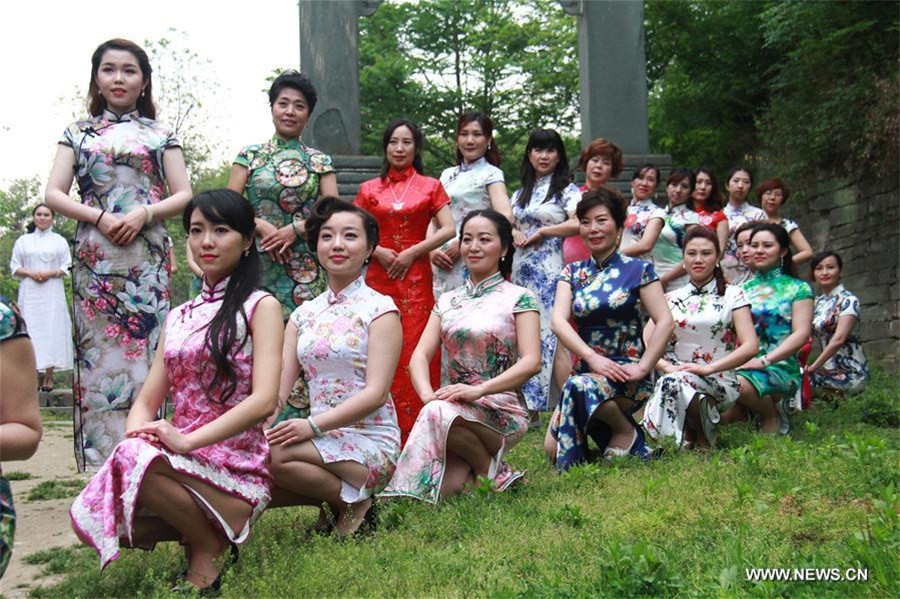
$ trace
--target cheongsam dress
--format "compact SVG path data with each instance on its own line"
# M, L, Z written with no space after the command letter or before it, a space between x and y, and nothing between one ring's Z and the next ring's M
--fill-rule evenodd
M547 411L552 407L551 397L552 372L557 346L557 339L550 328L557 278L563 267L563 237L546 237L540 242L524 248L516 248L510 281L534 292L539 302L541 319L541 371L525 383L523 391L528 410ZM541 228L564 223L575 210L582 194L575 185L571 184L553 197L547 198L552 175L547 175L536 182L529 203L524 207L519 205L520 189L511 198L516 228L528 237Z
M16 516L11 487L8 480L2 474L2 468L0 468L0 578L4 574L11 558L14 537L16 526ZM0 344L21 337L29 337L25 322L16 305L4 296L0 294Z
M734 351L737 346L737 336L733 321L733 311L750 305L741 288L727 284L724 295L717 294L715 277L699 289L691 282L686 287L665 294L676 325L663 358L674 365L695 364L700 365L713 363ZM663 437L673 437L678 445L682 443L687 411L692 401L701 393L716 399L715 405L709 404L709 418L712 423L719 423L719 415L736 402L740 393L740 385L734 370L725 370L706 376L700 376L687 372L676 372L661 375L657 380L654 391L645 408L642 424L651 438L657 440Z
M467 279L465 285L441 296L433 313L441 318L441 341L448 351L451 384L477 385L499 376L518 360L515 314L538 310L537 300L531 292L506 281L498 273L476 285ZM528 418L523 400L515 390L485 396L472 402L453 402L434 400L424 405L401 455L393 478L383 495L404 495L434 503L438 502L446 464L447 439L450 428L458 418L480 424L503 437L501 449L493 457L498 466L494 480L497 490L503 490L522 475L503 461L504 453L518 442L528 430Z
M855 316L858 320L845 342L831 358L810 375L813 388L835 389L852 394L859 393L864 389L869 378L867 362L858 334L859 300L855 295L845 289L843 285L838 285L829 293L824 293L815 298L813 322L813 334L824 350L836 332L838 321L841 316Z
M75 353L74 414L76 463L80 471L98 469L123 437L126 416L149 371L163 324L170 307L168 240L163 222L154 220L146 225L128 246L118 246L104 236L92 222L79 222L75 233L73 257L73 300ZM73 123L65 131L59 143L74 150L75 172L82 204L106 211L117 218L138 207L154 205L166 197L163 157L165 150L181 146L172 129L168 126L140 115L137 110L118 116L107 109L101 115Z
M747 278L748 269L741 261L737 254L736 230L745 223L765 221L767 216L763 210L744 201L740 206L736 206L729 202L723 210L729 226L729 233L728 242L721 261L722 268L726 278L734 284L739 284L735 281Z
M134 437L120 441L110 456L77 497L70 508L72 524L99 554L102 569L120 554L120 539L127 539L132 546L138 497L147 469L155 459L162 459L175 471L191 477L249 504L252 508L251 515L241 531L232 530L227 522L199 492L189 488L190 493L207 514L213 526L232 542L243 543L248 537L251 525L263 511L270 500L272 480L268 470L269 448L261 422L222 441L182 454L173 452L161 444ZM252 392L253 338L242 316L237 314L237 339L247 339L240 347L229 351L237 385L232 395L222 402L224 383L218 389L210 388L215 372L211 355L205 344L206 332L210 322L222 306L228 277L210 288L205 282L200 295L172 310L165 323L166 338L163 350L166 373L175 406L171 424L183 433L188 433L208 424L237 406ZM268 293L258 290L251 293L243 306L248 322L252 321L253 314L258 304Z
M418 174L411 165L400 173L391 167L386 177L368 180L361 185L355 203L375 216L380 226L380 246L400 252L421 242L426 238L429 223L450 200L439 180ZM403 330L403 342L400 358L391 391L397 411L397 417L404 443L416 419L422 404L412 385L409 370L409 361L429 318L434 302L432 269L428 255L424 254L413 262L403 279L391 279L377 258L372 260L365 275L367 285L376 291L392 298L400 311ZM436 355L430 366L431 385L438 387L440 378L440 357Z
M279 228L307 218L318 197L321 176L335 172L329 155L307 146L298 139L283 140L276 135L266 143L249 145L242 149L233 163L245 167L248 171L244 194L253 206L257 216ZM314 251L303 238L298 238L291 247L291 259L284 264L275 263L267 252L259 251L262 262L262 287L270 291L281 303L285 320L302 303L321 294L327 288L324 270L318 265Z
M638 243L642 238L647 226L651 220L658 219L665 221L667 213L665 209L655 204L651 198L641 200L632 199L629 204L622 238L619 249L624 250ZM652 261L652 250L638 257L645 260Z
M751 310L759 342L758 357L765 356L776 348L792 331L792 311L794 302L813 298L812 290L807 282L784 274L780 266L776 266L767 272L759 271L748 281L744 283L743 288L751 305ZM761 370L739 370L738 375L746 379L756 390L760 396L777 394L783 398L791 396L798 390L801 380L800 364L795 354L781 361L772 364Z
M659 237L650 254L657 275L663 277L679 264L683 263L684 239L688 227L699 224L699 216L685 204L681 204L667 209L663 227ZM669 292L682 288L690 282L687 273L679 277L669 281L665 290Z
M572 312L578 333L582 340L597 353L620 364L637 364L644 350L642 337L643 323L640 291L642 287L658 280L652 265L648 262L614 253L599 265L594 258L565 266L558 280L568 284L572 292ZM599 406L607 400L623 397L633 400L636 408L653 392L653 379L649 377L636 382L619 383L591 372L588 364L579 360L575 367L575 372L566 383L560 400L558 420L552 424L551 433L557 440L557 467L562 471L587 458L587 437L591 436L602 451L612 435L607 425L591 417Z
M329 288L316 299L306 302L291 315L290 320L298 329L297 358L310 378L310 409L312 418L337 407L365 388L368 356L369 330L373 321L386 314L399 312L390 297L381 294L368 287L361 276L336 294ZM311 439L325 464L343 461L353 461L368 468L368 477L362 489L342 480L341 499L348 503L361 502L381 490L390 480L400 452L400 434L393 400L389 394L383 405L357 422L339 429L326 431L323 436Z

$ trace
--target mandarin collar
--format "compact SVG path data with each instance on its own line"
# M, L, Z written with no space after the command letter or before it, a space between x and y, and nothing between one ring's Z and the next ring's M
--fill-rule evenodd
M459 167L460 172L466 172L474 169L479 167L486 162L486 158L483 156L478 159L472 162L467 164L464 159L460 164L460 169Z
M756 276L763 280L769 280L777 277L783 275L783 270L781 265L776 265L767 271L762 271L761 269L757 269Z
M101 115L101 119L113 122L126 122L136 120L141 116L139 111L136 107L135 109L124 113L120 115L116 113L108 108L104 108Z
M222 300L224 297L227 286L230 276L224 278L217 282L214 286L210 286L205 275L204 274L200 295L201 299L205 302L210 302Z
M326 298L328 305L331 305L344 302L355 294L364 284L364 276L361 274L360 276L337 293L332 290L330 286L327 287Z
M405 181L409 179L415 175L416 171L414 167L411 165L401 171L397 171L393 166L388 171L387 175L390 181L395 182Z
M39 229L41 228L35 227L33 234L39 237L50 237L53 233L52 226L44 230Z
M637 198L633 197L630 203L633 206L643 206L649 204L654 204L651 198L646 198L642 200L638 200Z
M611 265L618 262L621 258L618 252L614 251L611 255L606 258L602 263L597 262L596 258L592 255L590 259L593 264L600 270L604 270Z
M707 282L698 288L693 281L689 281L690 295L704 295L712 293L715 289L717 285L716 277L714 276Z
M832 289L831 292L825 293L826 296L831 297L837 296L840 294L845 291L843 284L839 284Z
M477 285L473 283L470 276L466 277L465 284L466 292L469 297L477 298L492 290L504 281L503 275L498 270L498 272L483 280L479 283Z
M272 140L276 146L285 148L296 149L300 147L301 145L299 138L293 138L286 141L280 137L279 137L277 133L273 135Z

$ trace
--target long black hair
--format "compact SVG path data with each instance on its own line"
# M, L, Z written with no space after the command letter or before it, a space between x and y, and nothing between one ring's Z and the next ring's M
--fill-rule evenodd
M249 337L249 320L243 306L250 294L260 286L261 262L255 243L251 243L248 251L242 254L227 284L222 304L207 326L204 344L210 355L215 366L215 373L208 389L213 390L221 385L222 393L217 400L213 395L209 399L225 404L237 389L237 378L231 356L243 347ZM249 202L241 195L229 189L218 189L202 192L193 197L184 210L182 221L185 231L190 232L191 220L194 210L199 210L208 221L215 224L224 224L238 232L246 239L252 240L255 232L254 211ZM237 339L239 329L238 318L242 319L244 335L242 339Z
M43 202L37 204L33 209L31 213L33 219L26 226L26 231L29 233L33 233L37 228L36 224L34 220L34 216L37 210L41 208L47 208L51 212L51 216L55 218L55 211L44 203Z
M704 239L712 243L717 256L720 252L719 241L716 233L707 227L698 226L700 227L692 227L685 235L683 245L683 255L689 242L695 239ZM723 296L725 294L727 282L720 264L717 262L714 268L713 274L716 281L716 291L719 296Z
M754 228L749 240L751 243L755 236L761 232L769 232L774 236L781 249L786 249L787 251L781 261L782 272L792 277L796 276L794 271L793 260L789 236L786 230L780 224L768 223L759 223Z
M468 112L461 115L458 120L455 136L455 140L458 140L461 131L464 127L473 122L477 122L481 128L483 133L490 141L486 149L484 156L487 162L495 166L499 167L501 162L501 156L496 142L493 137L493 124L490 118L485 114L481 112ZM461 152L457 146L456 153L457 164L462 164L464 159Z
M717 177L712 169L706 166L702 166L696 169L694 176L695 183L694 188L696 188L696 181L701 173L706 174L709 178L711 182L711 189L705 203L705 207L706 211L711 212L722 210L724 205ZM696 204L692 195L689 199L691 209L696 210Z
M498 212L492 209L477 209L469 212L464 218L460 226L460 230L459 235L461 240L466 225L472 218L481 217L491 221L495 226L501 243L501 247L505 249L505 256L501 257L498 264L501 275L505 278L509 277L512 270L514 249L512 231L512 226L507 218Z
M418 125L409 119L403 118L397 118L389 123L383 135L382 144L383 152L384 156L382 165L381 178L385 179L391 166L387 157L387 147L394 132L398 127L403 126L407 127L412 133L415 147L415 154L412 165L418 174L422 174L424 170L421 153L424 142L424 137Z
M148 56L142 48L129 40L117 38L106 41L97 47L91 57L91 77L88 89L88 111L93 116L99 116L107 107L107 103L100 93L96 80L103 56L109 50L120 50L130 52L137 61L142 74L144 85L143 89L137 100L136 108L141 116L151 119L156 119L156 109L152 96L152 74L153 70L150 64Z
M520 169L520 176L522 183L522 188L517 202L520 207L526 207L530 202L537 179L537 174L530 160L530 152L534 149L555 149L558 153L559 160L553 173L547 194L540 202L545 202L563 191L571 182L566 151L560 135L554 129L537 129L531 133L526 146Z

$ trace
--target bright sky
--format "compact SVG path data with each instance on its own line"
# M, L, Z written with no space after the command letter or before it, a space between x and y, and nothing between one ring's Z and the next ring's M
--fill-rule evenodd
M14 178L38 175L45 183L61 133L82 104L74 103L75 89L85 90L90 76L90 58L94 49L109 38L122 37L142 45L144 41L173 36L166 31L172 27L186 34L186 45L202 58L210 60L219 89L213 135L218 138L220 159L231 159L242 146L268 139L273 132L266 96L261 92L267 75L276 67L299 66L299 26L296 0L255 0L251 3L204 0L155 0L151 2L30 0L5 2L0 27L0 79L3 89L0 97L0 187L5 187Z

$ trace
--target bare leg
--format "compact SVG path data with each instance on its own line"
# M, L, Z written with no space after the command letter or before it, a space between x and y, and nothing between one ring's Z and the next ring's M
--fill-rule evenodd
M761 427L761 431L767 433L776 433L779 429L779 423L778 414L773 401L769 396L760 397L755 388L744 377L739 377L741 388L740 395L738 399L738 403L755 412L759 413L762 419Z
M180 533L186 539L191 555L187 579L190 583L202 588L212 584L220 572L214 560L224 553L229 542L211 523L195 499L182 485L188 484L199 492L212 504L233 530L241 530L251 511L250 505L243 501L176 472L162 460L155 460L147 470L138 497L140 505L147 507Z
M555 464L557 456L558 444L551 431L558 416L558 411L554 410L552 414L546 430L544 441L544 450L551 462Z
M592 416L608 425L612 430L612 434L608 445L609 447L625 449L631 446L634 439L634 427L622 411L616 401L606 401L597 408Z
M445 469L440 491L440 496L443 498L461 492L470 481L474 480L473 472L471 466L461 458L451 451L447 451Z
M51 367L46 368L44 376L43 385L41 386L53 388L53 378L54 366L49 366Z
M491 455L476 433L469 429L458 425L454 422L448 433L447 442L448 456L451 452L463 460L477 476L487 476L491 460Z
M557 347L552 370L552 377L557 389L561 391L564 387L571 373L573 365L569 351L562 346L559 342Z

